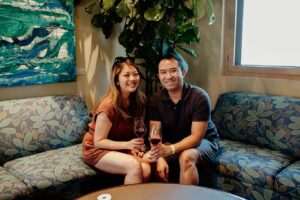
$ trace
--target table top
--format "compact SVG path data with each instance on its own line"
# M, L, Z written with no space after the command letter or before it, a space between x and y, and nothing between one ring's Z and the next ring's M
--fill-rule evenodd
M173 200L180 200L184 199L193 200L228 200L244 200L243 198L221 191L213 189L198 186L184 185L177 184L155 183L147 183L143 184L139 184L123 186L114 187L100 190L86 195L77 199L80 200L96 200L99 195L107 194L111 194L111 200Z

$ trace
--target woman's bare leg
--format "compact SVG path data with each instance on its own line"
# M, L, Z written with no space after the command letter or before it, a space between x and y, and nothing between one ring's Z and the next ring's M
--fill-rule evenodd
M131 184L142 183L143 181L143 168L140 160L130 155L118 152L116 152L112 151L103 156L98 162L95 166L97 168L107 173L116 174L121 174L125 175L124 184L126 185Z
M143 182L148 182L150 180L151 176L151 169L150 164L145 162L141 162L142 166L143 174Z

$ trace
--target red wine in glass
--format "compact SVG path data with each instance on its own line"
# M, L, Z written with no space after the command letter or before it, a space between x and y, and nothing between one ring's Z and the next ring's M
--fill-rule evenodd
M161 139L159 138L150 138L150 143L153 145L158 145L156 144L160 143Z
M138 129L136 130L135 131L135 135L138 137L143 137L145 134L145 129Z
M153 146L154 146L160 143L161 141L162 136L161 135L161 129L160 124L153 124L150 129L149 136L149 141L152 145ZM149 159L152 162L156 162L157 160L155 159L158 159L150 156Z

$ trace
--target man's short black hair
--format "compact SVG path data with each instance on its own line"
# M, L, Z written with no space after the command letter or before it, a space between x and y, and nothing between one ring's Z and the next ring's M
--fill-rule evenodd
M188 70L188 65L184 58L176 51L174 50L170 50L163 56L162 56L161 60L165 59L169 59L173 58L178 62L180 69L185 71L186 73Z

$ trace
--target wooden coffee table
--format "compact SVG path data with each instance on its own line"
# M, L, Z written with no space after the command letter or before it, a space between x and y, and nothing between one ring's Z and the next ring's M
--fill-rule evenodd
M184 185L176 184L152 183L144 183L146 184L141 184L122 186L114 187L97 191L78 198L78 200L97 200L97 197L102 194L111 194L111 200L186 200L184 199L191 200L244 200L243 198L224 192L218 190L197 186Z

